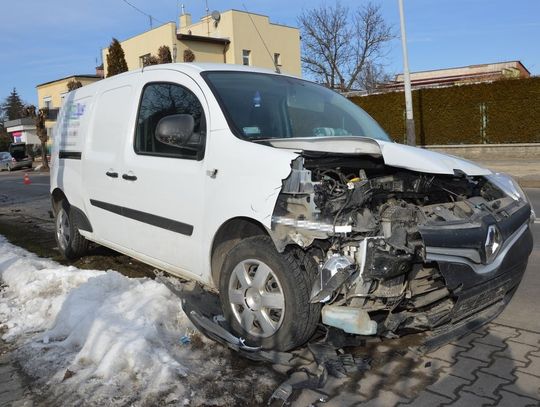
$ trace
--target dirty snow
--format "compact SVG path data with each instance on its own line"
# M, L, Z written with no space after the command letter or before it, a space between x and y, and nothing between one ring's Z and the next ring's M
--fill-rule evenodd
M263 398L255 393L254 383L267 392L275 385L275 381L264 367L251 367L246 362L233 360L228 351L196 334L191 324L181 308L180 301L162 284L150 279L132 279L113 271L83 270L58 264L50 260L40 258L8 242L0 235L0 277L4 286L0 295L0 323L3 329L3 340L17 348L17 359L25 371L42 391L42 399L68 405L86 404L147 405L156 403L202 405L209 403L217 405L236 404L241 401L250 402L262 402ZM179 339L186 335L192 335L192 343L186 345ZM246 381L245 385L241 383L231 384L235 377Z

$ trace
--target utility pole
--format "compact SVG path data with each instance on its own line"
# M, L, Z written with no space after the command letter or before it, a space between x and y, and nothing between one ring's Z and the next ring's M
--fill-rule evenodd
M406 111L406 130L407 144L412 146L416 145L415 128L413 113L412 98L410 76L408 60L408 56L406 36L404 12L403 9L403 0L398 0L400 19L401 36L403 55L403 62L404 68L403 72L404 82L404 87Z

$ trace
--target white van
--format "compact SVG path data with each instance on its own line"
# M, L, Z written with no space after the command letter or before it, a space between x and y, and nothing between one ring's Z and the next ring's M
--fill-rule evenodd
M285 351L307 342L320 322L354 335L393 336L427 330L447 333L471 325L471 320L495 315L509 299L523 275L532 246L530 220L535 217L524 193L512 179L461 159L395 143L369 115L336 92L301 79L268 71L239 66L188 63L155 66L115 76L70 92L60 113L52 152L51 190L59 249L69 259L84 255L90 240L180 277L195 280L220 293L223 312L233 332L251 344Z

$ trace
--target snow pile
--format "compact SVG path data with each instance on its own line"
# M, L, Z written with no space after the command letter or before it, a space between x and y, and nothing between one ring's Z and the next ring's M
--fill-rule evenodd
M93 398L95 403L115 400L123 404L136 395L139 401L163 392L183 393L178 381L189 372L189 349L178 341L192 327L181 308L180 301L164 285L149 279L130 279L114 271L101 271L83 270L60 265L50 260L40 258L7 242L5 238L0 235L0 277L4 285L0 298L0 316L4 329L3 340L17 343L22 365L28 373L47 387L51 385L66 395L77 389L73 397ZM100 391L99 398L92 393L98 386L102 390L105 383L107 391Z

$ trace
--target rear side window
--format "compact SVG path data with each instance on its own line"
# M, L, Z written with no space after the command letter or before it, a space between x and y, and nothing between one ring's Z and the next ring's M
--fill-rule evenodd
M163 144L156 139L155 133L158 122L166 116L178 114L188 114L193 116L195 124L194 130L204 141L206 134L206 121L203 108L200 102L193 92L181 85L169 83L150 83L145 86L142 93L138 114L134 148L137 154L163 156L190 159L202 159L201 155L194 151L175 146Z

